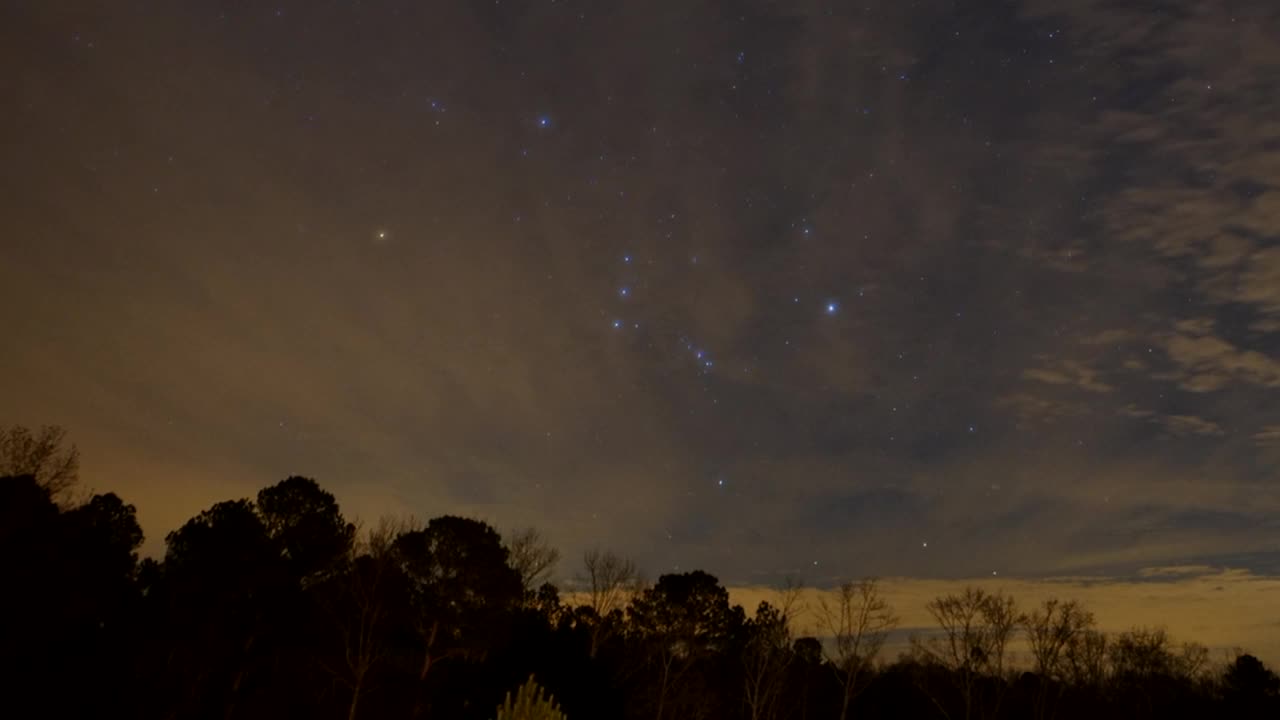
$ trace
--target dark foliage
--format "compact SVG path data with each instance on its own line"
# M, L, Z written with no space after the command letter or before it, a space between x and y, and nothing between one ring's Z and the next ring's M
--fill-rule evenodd
M765 603L750 621L715 577L700 571L666 575L602 618L587 606L571 606L551 584L530 591L497 532L483 522L451 516L371 534L360 542L332 496L308 478L291 477L247 499L218 503L167 536L163 561L138 561L142 535L132 507L113 494L97 495L75 507L60 506L35 476L0 478L0 554L8 573L0 600L1 675L6 706L24 717L238 718L433 718L491 720L506 694L534 676L570 717L582 720L838 718L845 693L817 638L792 638L785 614ZM1190 646L1175 647L1160 631L1137 630L1110 638L1083 633L1063 638L1063 652L1079 654L1037 672L975 673L917 653L875 668L848 714L858 718L1280 718L1280 679L1250 654L1212 672Z

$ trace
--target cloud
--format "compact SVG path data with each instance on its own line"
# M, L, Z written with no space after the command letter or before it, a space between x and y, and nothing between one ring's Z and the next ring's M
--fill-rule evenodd
M1052 423L1069 418L1080 417L1088 412L1088 407L1080 403L1057 399L1052 399L1029 393L1014 393L997 398L994 402L994 407L1010 412L1021 422L1037 422Z
M1280 447L1280 425L1270 425L1255 433L1252 437L1253 441L1260 446L1275 447Z
M1192 435L1207 436L1220 436L1224 434L1223 429L1215 422L1192 415L1184 415L1164 414L1149 410L1140 409L1134 405L1130 404L1119 410L1119 414L1126 417L1148 420L1162 427L1171 434L1177 436L1188 436Z
M1187 3L1176 13L1152 14L1142 3L1086 0L1065 3L1043 0L1026 5L1028 15L1062 24L1075 39L1080 63L1117 69L1094 86L1091 161L1097 168L1125 157L1123 179L1098 202L1097 215L1108 235L1152 250L1210 302L1220 305L1239 304L1254 313L1258 331L1273 332L1280 313L1279 253L1274 246L1274 230L1280 220L1280 161L1273 149L1280 138L1280 98L1274 93L1273 79L1280 68L1280 50L1272 37L1280 12L1273 4L1258 4L1251 7ZM1134 93L1127 90L1145 85L1150 92Z
M1023 374L1024 378L1054 385L1071 385L1090 392L1101 393L1109 393L1113 391L1114 387L1098 379L1098 373L1092 369L1072 360L1061 360L1055 367L1045 368L1036 368L1024 370Z
M1131 342L1137 338L1136 334L1132 330L1124 329L1113 329L1115 328L1101 331L1095 334L1080 339L1081 345L1099 346L1122 345Z
M1269 388L1280 387L1280 361L1254 350L1242 349L1216 335L1193 335L1174 333L1163 338L1164 348L1169 357L1178 367L1176 378L1182 388L1195 392L1207 392L1221 389L1233 381L1237 381Z

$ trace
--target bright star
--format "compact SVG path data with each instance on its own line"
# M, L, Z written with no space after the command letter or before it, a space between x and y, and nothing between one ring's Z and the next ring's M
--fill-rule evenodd
M624 298L628 297L630 293L629 287L624 286L619 289L619 295Z
M825 310L828 315L834 315L838 310L838 304L833 301L826 303Z
M622 322L619 320L615 319L612 323L612 327L616 329L618 329L622 327Z
M537 119L537 123L539 127L543 128L547 128L551 126L551 118L547 115L540 115Z

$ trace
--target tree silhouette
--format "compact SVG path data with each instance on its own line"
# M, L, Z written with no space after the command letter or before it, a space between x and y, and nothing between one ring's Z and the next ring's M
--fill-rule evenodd
M600 647L620 624L623 618L621 612L634 595L642 589L643 582L634 562L611 552L592 549L584 553L583 559L584 575L581 579L585 582L588 595L587 612L578 613L591 627L589 653L590 657L596 657Z
M507 564L508 553L496 531L484 522L453 516L443 516L430 521L424 529L403 533L394 542L396 561L406 575L409 588L413 628L422 650L417 677L420 685L424 682L435 664L451 657L482 658L501 630L504 615L520 603L522 588L519 574ZM420 690L414 714L419 715L426 710Z
M1005 680L1006 650L1017 624L1018 616L1013 599L1001 593L990 593L980 588L968 587L958 594L949 594L934 599L926 606L942 633L938 636L914 639L913 646L927 660L941 665L955 677L961 699L964 719L998 713ZM991 698L985 697L981 690L989 687Z
M334 568L349 553L355 534L355 526L345 521L332 494L322 490L313 479L297 476L293 476L258 492L256 507L268 535L278 546L279 552L294 575L305 582L311 582Z
M1241 653L1227 667L1222 676L1222 693L1231 717L1251 720L1256 719L1280 717L1280 678L1253 655Z
M272 621L285 611L280 602L289 572L264 523L249 500L219 502L166 537L166 552L154 598L168 613L165 638L175 638L174 656L166 667L179 673L171 681L186 692L175 700L185 715L198 708L221 707L223 717L231 717L243 699L241 693L251 673L263 669L269 656L263 647L276 627Z
M1050 694L1060 695L1069 677L1070 669L1070 654L1075 644L1081 641L1082 636L1093 628L1094 616L1074 601L1063 601L1053 598L1045 601L1039 607L1021 617L1032 656L1039 689L1035 700L1034 713L1036 718L1046 718L1052 716Z
M337 648L321 661L322 667L348 689L350 695L346 713L347 720L355 720L363 697L370 690L372 674L390 655L391 631L396 610L407 606L407 580L397 563L393 545L398 536L409 529L407 522L384 518L356 544L352 545L340 571L325 578L315 588L321 609L336 632Z
M688 672L710 656L727 649L746 621L741 606L730 606L728 593L714 576L702 571L662 575L655 585L636 596L628 609L629 631L638 642L645 657L658 668L653 718L660 720L666 716L674 696L687 695ZM685 704L678 716L687 718L692 710Z
M928 604L938 628L913 637L912 651L891 663L878 662L893 615L873 582L834 587L816 611L825 639L793 637L794 593L760 605L749 621L715 577L701 571L665 575L643 589L634 564L608 553L587 553L583 605L570 609L552 584L529 587L555 552L535 534L521 533L506 542L484 522L447 515L420 524L386 520L362 535L344 518L335 498L311 479L294 475L247 498L216 503L166 535L163 559L137 559L143 538L134 507L110 492L70 502L34 474L0 477L0 565L5 571L0 613L0 698L41 718L133 717L141 720L402 717L492 720L495 706L505 718L546 706L531 684L514 696L508 691L535 673L573 717L672 720L831 720L838 717L878 718L1045 717L1105 720L1124 718L1280 718L1280 679L1256 657L1242 653L1211 674L1205 647L1172 639L1164 630L1139 628L1109 636L1093 627L1092 614L1071 600L1046 602L1020 618L1010 597L973 588L937 598ZM1019 622L1027 633L1027 672L1014 679L1009 644Z
M530 595L547 580L560 558L559 550L550 544L535 527L526 527L512 532L506 543L511 567L519 574L525 592Z
M798 587L794 593L784 589L778 608L766 601L761 601L753 618L746 622L741 655L743 664L744 698L750 720L769 720L776 717L787 678L787 672L795 656L792 650L793 636L791 625L798 600Z
M867 579L859 582L845 582L836 588L834 602L822 597L818 611L819 625L830 637L828 656L842 689L840 720L848 718L850 704L862 689L863 678L872 668L890 632L897 626L898 618L881 594L876 579Z
M0 476L12 477L27 476L34 478L35 482L49 491L51 497L57 499L66 493L78 480L79 464L79 452L75 445L66 443L66 432L64 428L54 425L44 426L36 433L21 425L13 425L0 431Z
M92 707L111 706L122 700L126 665L120 661L129 636L130 612L137 594L136 581L137 550L143 539L133 509L113 494L97 495L84 504L63 510L52 500L50 489L31 475L0 478L0 561L5 569L6 592L0 594L0 647L4 648L0 669L0 683L8 703L16 707L32 707L37 698L50 716L87 714ZM58 686L69 676L80 678L78 693L59 692Z

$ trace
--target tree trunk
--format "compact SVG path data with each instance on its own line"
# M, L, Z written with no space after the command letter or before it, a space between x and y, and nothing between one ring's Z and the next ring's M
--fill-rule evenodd
M667 692L670 672L670 662L664 659L663 666L663 670L657 709L655 720L662 720Z
M418 687L415 693L415 700L411 717L415 719L423 716L424 705L422 696L423 692L422 686L425 682L433 663L432 649L439 630L439 621L433 621L427 637L423 663L420 669Z
M357 673L352 690L352 695L347 716L348 720L355 720L363 683L363 673Z

